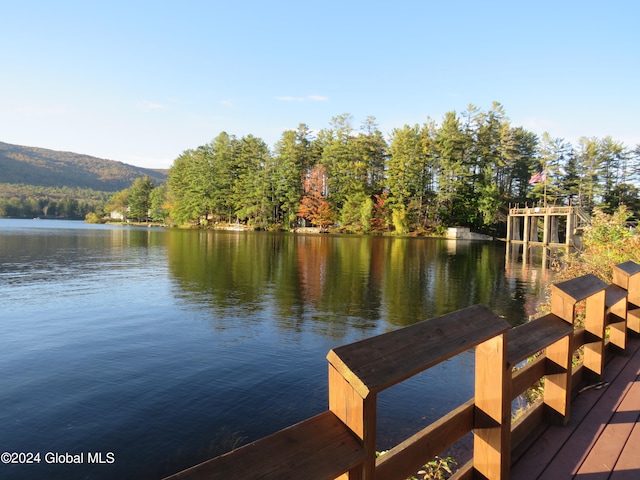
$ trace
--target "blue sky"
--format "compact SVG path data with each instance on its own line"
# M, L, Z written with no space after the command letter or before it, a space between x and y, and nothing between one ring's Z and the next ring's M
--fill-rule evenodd
M579 137L611 137L632 147L640 143L640 50L639 5L636 1L440 1L253 1L53 1L9 0L0 4L0 141L87 154L151 168L167 168L182 151L207 143L224 130L239 137L252 133L273 146L283 132L305 122L313 131L328 127L333 116L351 113L355 129L369 116L374 116L385 135L406 124L424 123L429 117L439 123L447 111L464 111L471 102L486 112L496 100L503 105L511 124L576 143Z

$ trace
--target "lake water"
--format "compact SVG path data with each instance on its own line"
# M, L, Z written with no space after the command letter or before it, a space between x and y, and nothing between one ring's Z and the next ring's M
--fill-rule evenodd
M425 239L203 231L95 225L66 221L0 219L0 451L31 453L40 462L25 465L0 464L0 479L157 479L327 410L327 352L332 348L478 303L484 304L516 326L535 313L536 301L549 278L537 268L505 263L505 245L498 243ZM468 352L385 392L379 398L379 449L387 448L473 396L473 354ZM80 463L59 463L71 459Z

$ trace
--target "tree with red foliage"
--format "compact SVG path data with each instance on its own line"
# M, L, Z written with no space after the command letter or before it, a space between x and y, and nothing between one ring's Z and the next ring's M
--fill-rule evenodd
M371 220L371 229L374 231L384 231L388 230L389 216L389 212L387 204L389 194L387 190L385 190L380 194L374 194L374 206L373 217Z
M303 183L304 193L296 216L309 220L313 224L325 229L333 223L335 216L329 203L326 198L327 192L327 178L326 169L320 165L316 165L308 173L305 177Z

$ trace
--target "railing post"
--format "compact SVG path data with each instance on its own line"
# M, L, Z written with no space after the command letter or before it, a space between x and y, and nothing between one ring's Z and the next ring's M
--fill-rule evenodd
M572 352L571 347L571 336L566 336L548 346L545 351L548 364L544 390L544 404L548 407L552 422L563 424L568 422L570 411L571 371ZM551 287L551 312L573 326L575 302L567 303L555 285Z
M329 362L328 369L329 409L362 441L367 456L363 465L338 478L340 479L359 480L368 480L373 479L376 457L376 395L371 395L363 398L349 382Z
M474 433L474 454L473 463L474 469L486 478L493 480L504 480L509 478L511 446L510 442L511 420L511 396L510 392L511 376L507 366L507 334L500 334L476 346L475 361L475 401L476 407Z
M551 290L551 312L572 325L575 325L576 315L575 308L577 303L586 299L586 311L585 328L596 336L596 341L589 347L585 343L585 365L599 375L601 370L604 335L605 292L606 284L593 275L585 275L575 279L552 285ZM572 371L572 360L573 352L571 342L571 337L567 336L560 339L546 348L546 357L548 361L544 392L544 403L549 409L551 420L564 425L569 421Z
M550 408L550 412L556 412L550 416L552 421L561 424L565 424L569 421L570 407L571 377L571 337L567 335L546 348L546 357L549 363L547 370L555 373L547 373L545 378L544 395L544 404Z
M584 365L596 378L601 378L604 372L605 350L605 289L590 296L586 300L586 306L585 329L591 336L591 341L586 341L584 347Z
M613 284L627 290L627 328L636 333L640 333L640 265L632 261L628 261L618 265L613 268Z

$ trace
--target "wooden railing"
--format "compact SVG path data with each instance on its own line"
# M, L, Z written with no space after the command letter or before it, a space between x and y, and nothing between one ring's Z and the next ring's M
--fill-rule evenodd
M454 474L455 479L509 479L512 451L526 447L533 430L543 422L564 424L569 420L572 393L581 382L597 379L602 375L607 347L624 351L628 330L640 333L640 265L629 261L615 267L611 286L591 274L553 285L551 291L551 313L515 328L483 306L476 305L404 328L333 349L328 353L329 410L274 434L171 476L166 479L348 479L369 480L404 479L469 433L473 431L473 458ZM387 388L469 349L475 349L475 396L432 424L376 458L376 396ZM544 377L544 396L516 421L512 422L511 402ZM577 368L572 365L574 352L584 346L583 364Z

